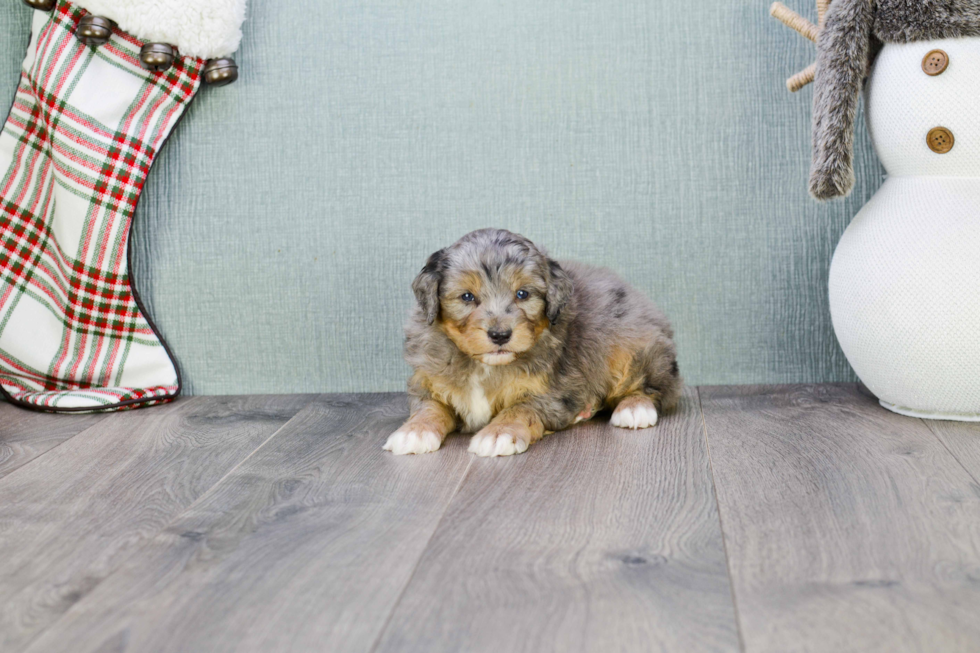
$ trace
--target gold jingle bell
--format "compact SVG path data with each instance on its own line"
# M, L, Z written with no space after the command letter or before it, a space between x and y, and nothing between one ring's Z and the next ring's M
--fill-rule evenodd
M107 18L88 14L80 20L76 31L76 35L79 40L86 45L92 47L98 47L108 42L116 25L114 22Z
M238 67L234 60L230 58L219 58L208 61L204 69L203 75L205 80L209 85L217 87L226 85L238 80Z
M167 70L173 65L175 58L175 54L174 49L171 45L163 43L147 43L142 46L140 53L140 61L144 68L153 72L162 72Z

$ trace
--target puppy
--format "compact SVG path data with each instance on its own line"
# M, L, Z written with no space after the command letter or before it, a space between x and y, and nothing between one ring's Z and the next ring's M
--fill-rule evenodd
M572 262L557 262L523 236L499 229L481 229L432 254L412 286L418 302L406 324L405 359L415 370L408 385L411 402L410 418L389 438L383 448L396 454L424 453L438 450L446 436L457 428L473 434L468 451L481 456L500 456L524 452L545 434L588 419L601 409L613 408L612 425L636 430L656 425L659 413L675 406L681 387L671 325L654 304L611 271Z

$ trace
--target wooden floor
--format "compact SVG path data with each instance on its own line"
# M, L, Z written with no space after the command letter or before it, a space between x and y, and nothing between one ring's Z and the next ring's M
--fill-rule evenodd
M604 417L548 437L521 456L484 460L467 454L465 437L451 437L440 453L396 458L380 449L386 437L407 415L404 395L349 395L187 398L167 406L102 416L59 416L30 413L0 402L0 652L406 651L679 651L980 651L980 426L904 418L885 411L853 385L688 388L682 406L653 429L633 432L611 428Z

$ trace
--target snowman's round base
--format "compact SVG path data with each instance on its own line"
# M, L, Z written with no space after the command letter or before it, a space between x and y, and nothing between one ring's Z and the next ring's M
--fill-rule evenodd
M829 274L829 302L835 331L842 349L858 377L885 407L895 412L918 417L980 421L980 239L980 178L890 177L850 224L837 247Z
M914 417L923 419L955 421L970 422L980 422L980 414L937 413L920 411L894 405L879 399L880 405L888 410L904 416Z

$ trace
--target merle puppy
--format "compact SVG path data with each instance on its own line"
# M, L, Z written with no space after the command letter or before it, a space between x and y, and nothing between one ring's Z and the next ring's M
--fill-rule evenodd
M659 412L675 406L681 390L671 325L655 305L611 271L572 262L557 263L527 238L501 229L482 229L466 235L454 244L431 255L413 284L417 304L406 326L405 359L415 370L408 385L412 401L410 418L389 438L383 448L399 455L437 451L448 434L456 429L474 433L468 450L483 457L522 453L545 434L588 419L603 408L613 408L612 425L635 430L655 425Z

